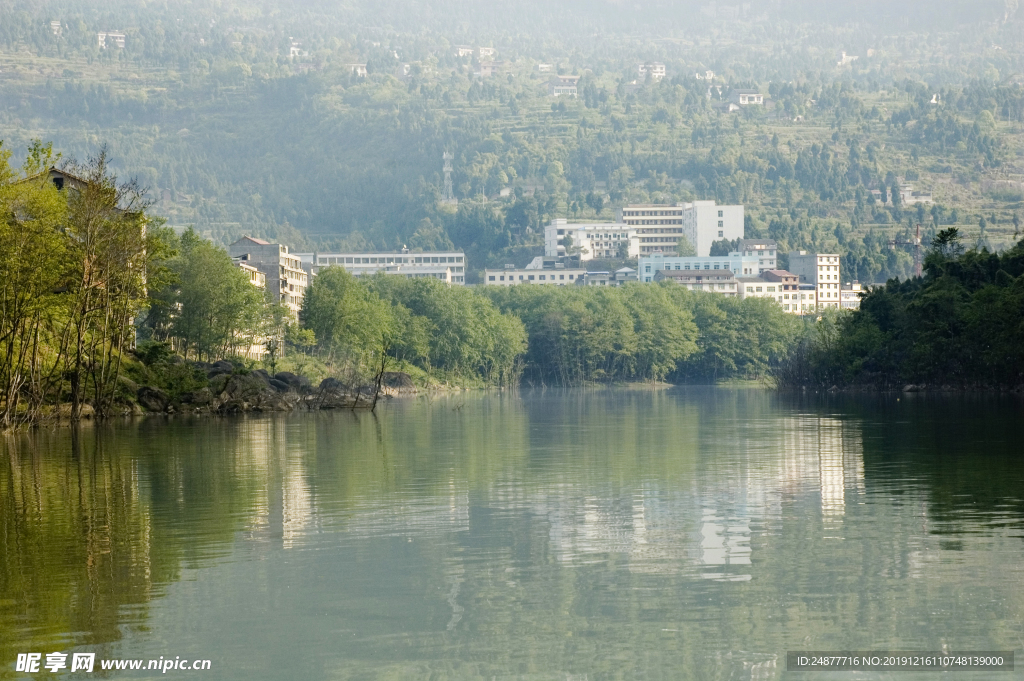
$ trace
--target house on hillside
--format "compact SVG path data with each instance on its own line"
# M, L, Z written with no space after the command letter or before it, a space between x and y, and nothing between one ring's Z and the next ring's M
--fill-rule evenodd
M746 89L735 89L730 94L730 101L741 106L755 104L764 105L764 96L756 90Z
M559 75L547 83L550 96L569 96L576 97L579 92L577 86L581 76L565 75Z

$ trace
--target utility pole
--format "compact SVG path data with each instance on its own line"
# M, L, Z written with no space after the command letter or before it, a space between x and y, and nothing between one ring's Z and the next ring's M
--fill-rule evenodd
M458 202L454 195L451 174L453 170L452 166L452 162L454 155L446 151L443 155L444 188L442 194L442 203L452 205L456 205Z

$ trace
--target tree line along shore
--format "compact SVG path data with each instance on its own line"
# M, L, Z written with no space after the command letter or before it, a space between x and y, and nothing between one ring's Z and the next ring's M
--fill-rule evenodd
M224 411L352 406L373 386L391 393L412 387L552 385L634 382L707 382L746 377L789 388L1015 387L1023 382L1024 244L999 254L966 248L956 228L939 231L926 258L923 277L894 280L865 294L859 311L830 311L806 319L787 314L773 300L728 298L685 289L670 282L613 287L450 287L439 281L388 276L356 278L340 267L327 267L309 284L298 319L249 281L224 250L190 230L178 235L154 215L139 186L112 176L103 153L85 163L63 163L67 184L57 187L49 170L61 161L51 146L36 142L19 168L11 165L11 153L0 146L0 293L3 305L0 320L0 421L5 428L53 417L111 416L140 411ZM258 359L245 355L257 343L266 350Z

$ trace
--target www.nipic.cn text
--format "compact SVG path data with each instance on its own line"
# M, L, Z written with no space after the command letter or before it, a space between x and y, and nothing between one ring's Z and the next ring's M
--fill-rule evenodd
M199 660L183 659L179 656L146 660L142 659L100 659L97 666L96 653L74 653L70 655L60 652L51 653L19 653L14 670L18 672L35 673L45 670L54 673L63 671L76 672L92 672L97 668L104 671L111 670L151 670L166 673L170 671L199 671L211 669L211 660Z

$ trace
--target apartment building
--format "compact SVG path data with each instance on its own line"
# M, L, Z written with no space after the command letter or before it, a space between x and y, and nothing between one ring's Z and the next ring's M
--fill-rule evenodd
M706 257L686 256L669 256L659 253L639 257L638 264L640 281L645 282L656 281L655 276L659 271L693 271L697 270L713 272L717 270L726 270L737 276L756 276L759 272L758 258L754 256L741 256L736 253L725 256L710 256Z
M583 281L586 275L586 270L582 268L568 268L556 267L552 269L518 269L511 265L501 269L485 269L483 285L505 286L526 285L544 285L555 286L574 285L579 281Z
M654 282L666 280L674 281L690 290L711 292L730 297L737 297L739 282L731 270L722 270L705 272L666 270L660 270L654 274Z
M617 209L616 222L635 229L638 242L638 254L641 256L657 252L673 255L677 254L677 246L679 239L683 234L683 212L687 204L631 204Z
M656 81L662 80L666 75L666 68L664 63L658 62L647 62L638 64L637 69L640 78L646 78L649 73L651 78Z
M628 258L638 257L639 253L639 244L635 231L624 223L568 223L567 219L557 218L545 227L545 256L554 257L568 255L563 243L567 235L571 236L573 252L579 255L581 262L597 258L614 258L624 251Z
M282 244L272 243L246 235L229 246L229 255L238 262L243 262L257 269L265 275L265 285L277 301L283 303L296 318L310 277L302 266L300 259L295 255L290 253L288 247Z
M840 289L840 306L844 309L859 309L861 300L861 294L867 292L858 281L854 280L853 282L842 285Z
M463 251L416 253L404 252L347 253L305 253L297 254L311 273L315 275L323 268L331 266L340 266L355 276L370 276L380 272L410 278L434 278L452 285L465 285L466 259Z
M262 290L266 288L266 275L253 265L246 261L239 258L232 258L233 262L245 273L252 285Z
M813 301L808 302L807 293L800 291L799 276L785 270L766 270L757 277L739 277L740 298L768 298L777 302L784 311L793 314L803 314L812 312L815 308Z
M744 239L744 205L717 205L714 200L708 201L698 201L688 204L683 214L683 233L690 242L698 256L709 256L712 242L724 240Z
M809 253L805 251L794 251L789 254L789 271L798 276L800 283L816 285L816 301L819 308L839 308L841 303L840 276L840 256L836 254L829 254Z
M617 221L636 228L639 241L640 256L660 251L674 255L680 237L684 235L694 249L697 256L709 256L712 242L724 239L732 240L744 238L744 207L740 205L717 205L715 201L696 201L691 203L663 204L632 204L620 208L617 213Z
M577 278L576 285L597 286L621 286L625 284L638 281L637 271L631 268L625 267L613 272L603 271L588 271L583 279Z
M739 256L754 257L758 257L758 274L767 270L776 269L777 263L777 243L771 239L742 239L739 243L738 249L736 252Z

